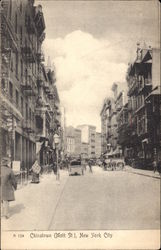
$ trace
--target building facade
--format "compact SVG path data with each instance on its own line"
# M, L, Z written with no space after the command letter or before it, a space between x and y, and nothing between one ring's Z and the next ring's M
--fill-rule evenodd
M89 159L88 154L89 144L84 142L82 142L81 145L81 159L87 159L85 160Z
M152 167L152 162L155 158L159 163L161 156L160 148L161 142L160 140L161 136L160 123L161 125L160 116L160 101L161 97L160 88L160 75L159 71L160 67L160 49L153 49L144 45L142 48L138 42L137 47L137 51L136 58L133 64L129 65L127 76L129 101L128 102L128 131L130 138L131 142L128 149L128 157L134 158L136 163L135 166L139 165L145 168Z
M96 156L96 127L91 125L86 125L86 124L84 125L80 125L76 127L81 130L81 134L82 134L81 140L83 143L87 143L88 145L88 156L89 160L91 158L95 158Z
M136 58L133 63L129 65L126 78L127 82L127 90L125 86L123 91L118 92L118 84L114 83L112 87L114 98L106 98L101 112L102 132L102 153L109 152L111 147L112 153L114 155L120 154L124 156L127 163L139 168L152 168L152 163L155 159L159 163L161 160L161 118L160 114L161 110L161 93L160 70L160 49L148 47L145 44L141 47L139 43L137 45Z
M102 136L101 138L101 133L97 132L96 131L96 135L95 150L95 154L96 158L99 158L101 155L101 151L102 153L101 148L101 142Z
M45 37L45 23L41 5L35 6L33 0L13 1L6 0L2 1L1 18L1 52L2 56L1 61L2 68L1 73L1 89L0 93L1 103L1 156L9 156L12 161L21 161L21 169L25 169L28 172L36 158L39 160L42 165L49 163L53 149L53 133L59 132L60 124L59 99L55 83L56 80L54 72L43 65L44 57L42 50L42 44Z
M115 133L114 135L114 131L116 131L115 127L116 125L116 113L115 109L114 100L113 98L106 98L104 102L102 110L100 114L101 116L101 124L102 144L102 154L108 153L115 148L116 148L116 141L117 139Z
M61 114L61 121L62 135L62 146L63 158L65 157L66 153L66 146L67 148L66 143L66 114L65 109L62 105L60 108Z
M67 157L75 157L75 140L74 136L70 135L66 135L66 143L67 147L66 152Z
M76 127L74 131L75 145L75 155L78 157L82 156L81 155L81 130L77 129Z
M108 101L110 101L106 98L103 103L103 106L100 114L101 118L101 153L104 154L107 152L107 125L108 111L109 113L108 106Z
M113 93L113 97L109 98L106 98L103 104L103 106L100 114L101 118L101 125L102 131L101 129L102 139L102 154L108 153L107 154L111 153L114 155L118 155L122 154L122 147L120 143L119 144L119 139L120 125L121 127L120 120L122 115L123 107L124 107L126 102L127 102L127 96L126 91L121 89L126 87L125 83L121 82L117 83L113 83L112 88Z
M71 126L70 126L66 128L66 144L67 150L66 152L68 157L75 157L77 158L81 156L81 130L78 129Z

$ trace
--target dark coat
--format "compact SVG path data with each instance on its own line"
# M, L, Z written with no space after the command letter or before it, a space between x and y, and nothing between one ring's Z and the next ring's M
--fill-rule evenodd
M2 166L1 169L1 188L2 186L1 200L7 201L11 201L15 200L14 191L15 190L17 189L17 185L15 177L13 172L12 169L6 166Z

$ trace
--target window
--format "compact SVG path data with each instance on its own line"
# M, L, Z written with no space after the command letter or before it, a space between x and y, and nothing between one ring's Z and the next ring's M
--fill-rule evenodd
M16 52L16 76L18 79L18 52Z
M18 107L19 103L19 94L17 90L16 91L16 104Z
M26 102L26 120L28 120L28 104Z
M32 63L32 75L34 72L34 63Z
M11 21L12 11L12 0L10 0L9 13L9 17Z
M13 96L13 86L11 82L9 82L9 94L12 99Z
M20 1L20 11L22 14L22 1Z
M13 58L11 58L11 70L13 73Z
M29 120L31 121L32 120L31 109L30 107L29 109Z
M22 26L20 28L20 43L22 46L22 36L23 38Z
M28 71L29 70L25 69L25 84L27 84L27 79Z
M23 78L23 61L21 59L21 81Z
M32 120L34 123L34 112L32 112Z
M17 34L17 13L15 13L15 31Z
M23 97L21 97L21 112L23 116Z
M2 85L2 90L5 90L5 80L6 79L2 78L1 87Z

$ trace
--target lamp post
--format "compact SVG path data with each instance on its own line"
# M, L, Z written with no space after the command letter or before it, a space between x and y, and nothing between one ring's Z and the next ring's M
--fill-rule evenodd
M60 180L60 174L58 160L58 150L59 142L60 140L59 135L55 134L54 136L54 140L56 152L56 163L57 167L56 180Z

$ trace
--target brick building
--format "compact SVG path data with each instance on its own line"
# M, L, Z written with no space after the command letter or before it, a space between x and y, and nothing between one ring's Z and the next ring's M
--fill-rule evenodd
M152 161L155 159L160 162L161 158L161 152L160 148L161 142L161 133L160 126L161 128L160 107L161 107L160 102L161 98L160 85L160 49L153 49L149 46L148 48L145 44L142 48L138 42L137 49L136 58L133 63L134 64L129 65L127 76L128 88L128 94L129 98L128 103L128 133L130 142L128 146L128 152L127 157L135 159L135 166L141 166L145 168L152 168Z
M108 153L115 148L116 148L117 140L117 139L114 133L116 124L116 113L115 109L114 100L113 98L106 98L102 109L100 114L101 116L101 125L102 143L102 154Z
M7 0L2 1L1 18L1 52L2 56L1 60L1 84L0 88L1 108L1 154L4 156L10 156L12 160L20 161L22 169L29 171L36 157L39 159L42 165L49 163L53 148L53 134L59 130L60 122L59 99L55 83L55 74L51 69L47 69L43 64L44 56L42 50L42 43L45 37L45 23L41 5L34 6L34 0L12 1Z
M161 114L160 116L161 108L161 94L160 71L160 49L148 47L145 44L141 47L139 43L137 45L136 58L133 63L129 65L126 78L127 82L127 90L125 85L124 90L119 93L117 87L119 86L115 83L113 84L112 89L114 94L114 98L106 98L101 112L102 130L102 153L108 152L112 148L112 154L121 153L126 159L128 163L140 168L152 168L152 163L154 159L158 162L161 162Z
M113 93L113 97L109 98L106 98L103 104L103 106L100 114L101 118L101 124L102 144L102 154L108 153L112 153L114 155L120 155L122 152L122 146L120 143L120 134L119 134L121 130L121 121L123 114L123 109L127 100L127 95L126 90L122 90L122 89L126 89L126 83L122 82L118 82L120 83L113 83L112 88Z
M110 99L106 98L103 103L103 105L102 109L100 113L101 119L101 153L104 154L107 152L107 124L108 114L109 110L108 112L108 106L109 100Z

